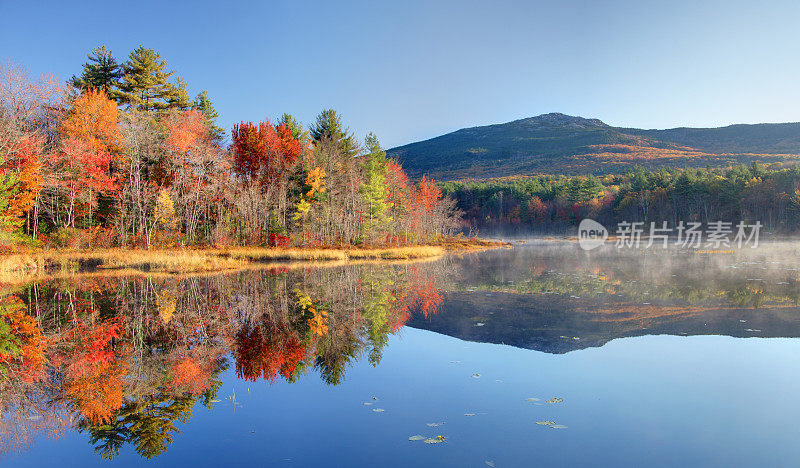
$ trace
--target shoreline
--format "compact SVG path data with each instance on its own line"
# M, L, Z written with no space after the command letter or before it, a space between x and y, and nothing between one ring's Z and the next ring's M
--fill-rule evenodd
M187 248L145 250L116 248L97 250L34 250L14 253L0 254L0 283L10 283L9 279L85 272L90 271L109 272L121 270L172 274L237 270L266 263L301 263L305 265L319 265L360 261L389 261L439 258L449 252L458 253L467 253L499 248L511 248L511 243L474 238L470 239L453 238L434 244L388 247L297 248L259 247Z

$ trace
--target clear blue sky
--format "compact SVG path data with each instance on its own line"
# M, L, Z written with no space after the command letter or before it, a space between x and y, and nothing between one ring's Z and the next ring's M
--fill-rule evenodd
M553 111L599 118L612 125L657 128L681 126L718 126L734 123L800 121L800 1L709 2L697 1L413 1L260 2L158 1L116 2L18 1L0 0L0 58L23 63L32 73L52 72L64 79L79 72L89 50L104 43L122 60L139 44L156 49L188 84L192 94L206 88L221 115L221 124L229 129L234 122L276 117L288 111L307 124L325 107L336 108L359 137L372 130L389 147L436 136L463 127L503 122Z

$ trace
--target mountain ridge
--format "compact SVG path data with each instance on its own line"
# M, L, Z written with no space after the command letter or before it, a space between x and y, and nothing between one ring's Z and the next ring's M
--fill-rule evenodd
M607 173L625 171L634 165L651 166L717 166L758 161L764 163L793 163L800 160L800 122L747 124L734 124L722 127L678 127L670 129L644 129L611 126L596 118L587 118L554 112L497 124L464 128L432 138L388 149L388 154L400 161L413 178L428 174L442 180L471 177L482 178L540 173Z

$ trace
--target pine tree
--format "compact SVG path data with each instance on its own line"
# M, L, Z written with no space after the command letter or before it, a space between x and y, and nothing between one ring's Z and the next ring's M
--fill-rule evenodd
M349 129L343 126L340 117L334 109L325 109L317 116L316 121L310 128L312 138L316 142L327 139L335 143L344 154L353 156L357 153L359 149L353 133L349 132Z
M394 204L387 201L385 176L386 168L386 152L381 148L376 136L371 133L366 137L365 143L368 151L363 164L365 175L365 180L360 189L366 208L362 229L366 242L371 242L373 238L389 228L393 219L387 214Z
M218 112L214 109L213 103L208 96L208 92L204 90L197 95L192 103L192 107L204 115L209 125L209 131L214 141L218 143L224 138L225 133L224 129L216 125L216 120L219 116Z
M174 75L175 71L167 71L167 64L155 50L140 46L131 53L127 61L123 66L124 74L119 86L118 101L132 107L146 111L161 110L171 108L189 108L189 100L186 90L186 83L179 79L176 84L169 83L169 78Z
M303 130L303 126L301 122L297 121L291 114L284 113L278 121L278 125L285 124L291 131L294 138L300 141L305 141L309 134L309 132Z
M72 76L68 83L75 88L84 91L96 88L105 90L109 97L114 98L115 89L118 85L119 81L122 76L122 71L120 66L112 55L112 51L104 46L101 46L94 49L87 57L89 61L83 65L83 71L80 77Z

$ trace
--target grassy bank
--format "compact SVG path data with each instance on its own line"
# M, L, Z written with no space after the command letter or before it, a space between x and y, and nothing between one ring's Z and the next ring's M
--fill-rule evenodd
M508 244L480 239L453 238L434 245L370 248L329 248L307 249L244 247L198 249L138 250L109 249L89 251L76 250L72 251L40 250L31 249L0 255L0 281L17 276L40 275L46 273L71 273L96 269L105 270L127 269L173 273L235 270L248 267L254 263L283 262L342 262L360 260L401 260L433 258L443 255L447 251L472 251L503 247Z

